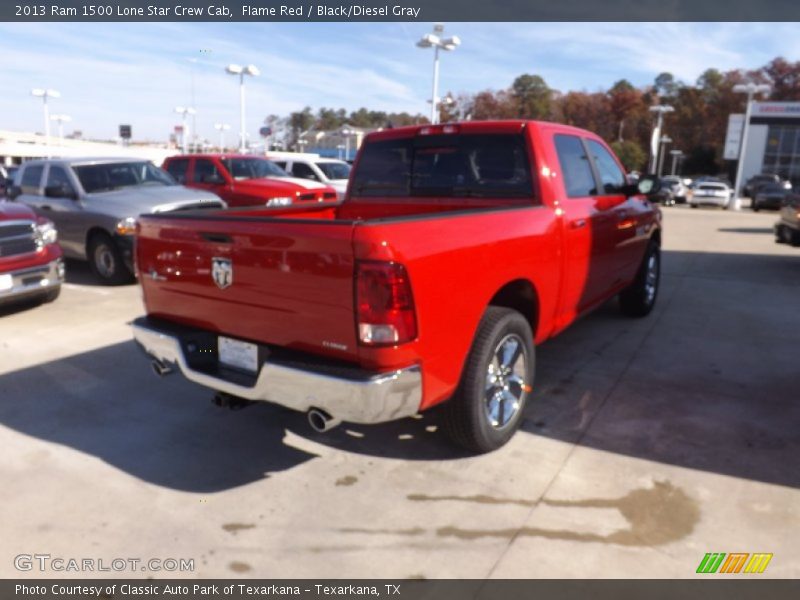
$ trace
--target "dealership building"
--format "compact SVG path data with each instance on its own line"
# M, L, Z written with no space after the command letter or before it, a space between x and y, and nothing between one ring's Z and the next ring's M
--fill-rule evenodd
M761 173L777 173L781 178L790 180L795 188L800 187L800 102L754 102L751 109L750 123L741 180L744 182L754 175ZM730 115L729 125L725 148L724 159L737 160L744 115Z

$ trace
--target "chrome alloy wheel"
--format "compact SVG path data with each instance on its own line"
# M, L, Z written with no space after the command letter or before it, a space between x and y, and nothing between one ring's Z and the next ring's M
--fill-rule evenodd
M511 422L519 410L524 394L530 391L530 387L525 383L525 375L528 369L529 358L525 346L517 334L509 334L503 338L495 348L492 360L488 366L485 380L484 407L485 415L489 424L496 429L503 429Z
M659 276L659 261L656 253L652 253L648 258L647 267L645 278L645 294L646 302L648 305L653 303L656 295Z

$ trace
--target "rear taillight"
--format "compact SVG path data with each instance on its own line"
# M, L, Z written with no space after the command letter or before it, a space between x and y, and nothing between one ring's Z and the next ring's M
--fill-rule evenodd
M414 340L417 336L417 327L411 286L405 267L399 263L370 261L357 262L356 275L356 289L357 321L359 340L361 344L371 346L383 346L401 344Z

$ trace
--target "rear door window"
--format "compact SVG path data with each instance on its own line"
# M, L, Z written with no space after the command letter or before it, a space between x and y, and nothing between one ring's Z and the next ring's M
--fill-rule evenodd
M193 176L192 180L196 183L211 183L222 179L222 175L214 162L208 159L195 159Z
M554 138L556 148L567 194L568 197L582 197L597 195L597 186L590 162L585 150L583 143L579 137L570 135L558 134Z
M408 196L414 197L505 198L532 198L534 194L530 171L530 163L523 134L489 134L435 135L370 142L363 148L358 168L353 175L352 197Z
M23 171L20 186L23 194L40 194L40 187L44 168L43 165L26 166Z
M182 184L186 182L186 178L189 164L189 159L176 159L168 162L166 170L178 182Z

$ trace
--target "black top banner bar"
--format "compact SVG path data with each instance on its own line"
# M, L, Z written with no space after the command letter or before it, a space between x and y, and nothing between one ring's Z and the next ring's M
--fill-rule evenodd
M383 21L512 22L571 21L597 22L608 21L725 21L730 22L753 21L800 21L800 3L795 0L359 0L355 2L344 0L38 0L5 0L0 5L0 20L26 22L126 21L131 22L220 22Z

